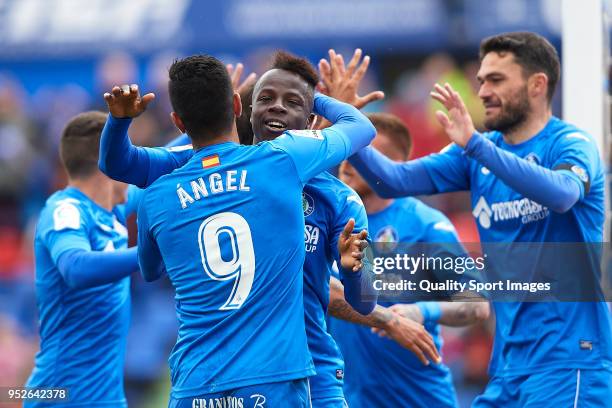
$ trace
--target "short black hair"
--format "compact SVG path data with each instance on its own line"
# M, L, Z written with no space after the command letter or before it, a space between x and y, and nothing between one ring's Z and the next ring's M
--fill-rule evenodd
M407 127L400 118L392 114L386 113L371 113L366 115L378 132L382 132L392 140L397 148L402 152L406 160L407 160L411 153L412 149L412 139L409 131Z
M553 45L543 37L535 33L529 32L512 32L501 34L486 38L480 43L480 61L489 53L492 52L500 53L511 52L514 56L516 63L522 67L524 74L528 76L540 72L545 73L548 79L547 99L550 104L560 77L560 62L558 54Z
M169 82L168 86L170 99L173 109L183 122L190 137L199 141L216 137L221 133L231 129L234 120L233 103L233 90L230 78L225 65L214 57L207 55L195 55L180 59L176 59L169 70Z
M69 120L61 135L60 144L60 159L70 178L82 178L90 176L98 170L99 149L101 133L108 115L100 111L88 111L79 114Z
M274 55L270 69L279 69L291 72L299 76L314 90L319 81L319 75L313 65L306 59L281 50L276 52Z
M252 101L255 85L254 81L251 85L241 90L240 93L242 105L242 112L241 116L236 118L236 125L240 144L245 145L253 145L254 134L250 120L252 111Z

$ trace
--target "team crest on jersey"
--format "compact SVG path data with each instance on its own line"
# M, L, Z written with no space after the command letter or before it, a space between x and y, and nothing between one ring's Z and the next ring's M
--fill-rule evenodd
M324 138L321 130L317 130L305 129L303 130L291 130L290 133L291 135L310 138L321 140Z
M577 175L582 182L586 183L590 180L589 179L588 175L585 169L577 165L573 165L571 168L572 172Z
M525 158L527 161L535 164L539 164L540 163L540 159L535 153L531 152Z
M304 217L307 217L313 213L315 207L313 198L309 195L303 191L302 196L302 202Z
M376 249L381 252L385 253L393 251L397 246L399 238L397 230L393 226L389 225L382 228L376 233L375 237L375 241Z
M486 176L490 174L490 170L486 167L482 166L481 169L481 173Z

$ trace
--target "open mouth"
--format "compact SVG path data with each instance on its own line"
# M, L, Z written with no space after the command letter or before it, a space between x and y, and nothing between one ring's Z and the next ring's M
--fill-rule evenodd
M271 120L266 120L264 123L265 127L272 132L276 133L279 132L284 132L287 128L287 124L282 121L275 119L269 119Z

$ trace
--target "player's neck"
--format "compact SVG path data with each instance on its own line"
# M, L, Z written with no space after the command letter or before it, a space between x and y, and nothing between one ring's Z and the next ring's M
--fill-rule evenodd
M69 180L69 186L76 188L82 193L99 206L109 211L111 211L114 206L113 200L112 187L106 181L94 176L86 178L72 179Z
M393 203L393 199L386 199L382 198L374 193L372 193L361 196L367 214L373 214L381 211L387 208Z
M192 144L194 151L205 147L210 146L217 144L229 142L239 143L238 133L234 120L234 123L229 131L225 132L218 136L212 139L209 139L205 141L197 141L192 138Z
M532 111L524 122L518 126L503 134L504 140L507 144L514 145L525 142L537 135L540 131L546 127L552 115L551 108L547 108L540 112Z

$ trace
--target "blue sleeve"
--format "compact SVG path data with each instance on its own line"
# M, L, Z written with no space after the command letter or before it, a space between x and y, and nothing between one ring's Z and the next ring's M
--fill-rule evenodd
M352 218L355 220L354 232L357 233L363 230L368 230L368 223L367 214L364 206L359 196L354 192L351 194L341 198L339 204L340 208L336 212L333 222L333 231L330 238L330 244L333 256L338 265L340 265L340 258L338 250L338 239L348 221ZM370 236L368 235L368 242L371 242Z
M57 205L54 210L52 216L52 225L45 224L43 234L46 246L55 265L57 265L59 258L64 252L75 249L90 251L92 250L88 230L88 224L79 204L64 202ZM43 215L43 221L48 218Z
M134 146L129 139L127 131L131 122L131 118L118 119L109 114L101 135L99 159L99 167L102 172L113 179L144 188L151 184L158 178L173 171L187 162L192 155L192 149L181 149L177 147L168 149L160 148L149 148Z
M567 171L555 171L523 159L514 154L501 149L477 132L471 138L465 149L465 154L473 158L486 167L511 188L528 198L557 212L562 213L568 211L577 202L581 195L580 184L575 178L568 176Z
M345 300L359 313L365 315L371 313L375 306L377 301L377 293L371 280L372 275L366 259L364 259L364 266L358 273L351 270L346 270L341 267L340 258L338 250L338 239L349 219L353 218L355 222L354 232L356 233L368 229L368 223L367 216L364 205L359 197L355 192L351 194L342 198L341 203L342 206L334 222L333 233L330 242L335 259L340 271L341 280L344 286L344 292ZM371 242L370 236L368 234L368 241Z
M338 101L325 95L317 94L314 101L314 112L324 117L334 124L323 130L294 130L288 131L271 143L287 153L292 158L303 185L312 177L340 163L356 151L368 145L377 132L369 120L358 110L352 106Z
M351 306L355 310L362 315L366 315L372 312L376 306L378 293L374 288L372 279L373 275L366 259L364 257L364 265L360 271L354 272L351 270L346 270L340 266L340 272L341 280L344 286L344 295L345 299Z
M395 198L399 197L426 194L431 194L437 191L424 166L421 160L413 160L408 162L400 163L393 161L372 147L368 146L349 158L349 162L353 165L374 191L383 198Z
M556 159L551 168L571 178L578 184L580 191L580 195L579 199L581 200L589 193L591 182L597 176L600 166L601 161L597 146L594 140L587 135L579 132L574 132L562 136L555 145L555 152Z
M466 159L463 154L463 150L456 144L450 144L439 153L431 154L420 159L426 170L435 188L435 193L439 193L468 190L470 189L470 177L468 164Z
M145 281L150 282L158 279L165 274L165 266L159 248L150 231L150 227L144 199L137 212L138 236L138 261L142 275Z
M67 285L75 289L79 289L92 287L115 282L120 280L128 276L138 268L136 247L128 249L107 252L95 251L88 251L81 249L72 249L62 253L59 257L57 264L58 269Z

